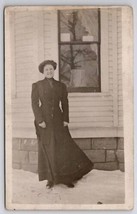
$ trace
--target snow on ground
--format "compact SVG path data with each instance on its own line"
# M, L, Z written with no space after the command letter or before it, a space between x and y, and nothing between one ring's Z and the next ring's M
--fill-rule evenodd
M93 170L85 176L75 184L75 188L69 188L62 184L54 186L52 189L46 189L46 181L39 182L37 174L21 170L17 170L13 169L13 203L26 204L97 204L97 202L101 202L104 204L120 204L124 203L124 173L118 170L116 171L109 171Z

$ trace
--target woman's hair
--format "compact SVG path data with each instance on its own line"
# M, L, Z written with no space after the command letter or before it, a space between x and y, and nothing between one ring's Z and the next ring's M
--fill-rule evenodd
M38 67L40 72L43 73L44 69L44 66L49 64L53 66L54 70L56 69L57 65L58 64L54 61L52 60L47 60L43 61L42 63L40 63L39 67Z

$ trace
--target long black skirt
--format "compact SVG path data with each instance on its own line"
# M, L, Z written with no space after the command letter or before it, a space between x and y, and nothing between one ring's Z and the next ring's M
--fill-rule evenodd
M50 125L50 126L45 129L39 127L37 128L38 144L38 169L39 181L45 180L52 181L56 184L61 183L67 183L74 182L78 180L93 169L93 164L88 158L85 154L77 145L72 138L69 131L68 126L63 127L61 130L55 130L53 124ZM60 131L60 137L58 132L56 131Z

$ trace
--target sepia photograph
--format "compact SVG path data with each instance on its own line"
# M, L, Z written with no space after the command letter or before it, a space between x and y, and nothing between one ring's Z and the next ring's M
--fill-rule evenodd
M90 210L107 210L122 209L129 210L133 208L133 89L132 77L133 73L132 62L132 8L125 6L52 6L10 6L5 8L4 14L5 24L5 33L4 37L5 45L5 173L5 182L6 208L12 210L81 210L85 209Z

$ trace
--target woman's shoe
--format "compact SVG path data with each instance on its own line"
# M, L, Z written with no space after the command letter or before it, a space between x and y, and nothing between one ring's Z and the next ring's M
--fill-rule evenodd
M74 188L74 184L72 183L66 183L65 185L70 188Z
M46 185L47 188L49 189L53 187L54 185L55 184L51 181L48 181Z

